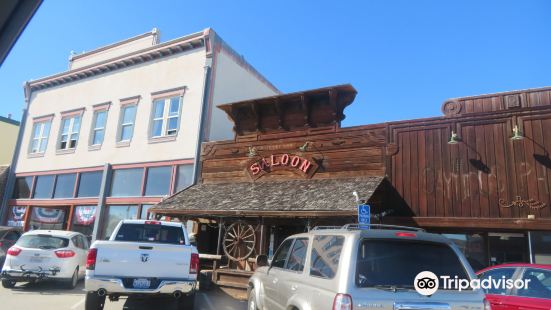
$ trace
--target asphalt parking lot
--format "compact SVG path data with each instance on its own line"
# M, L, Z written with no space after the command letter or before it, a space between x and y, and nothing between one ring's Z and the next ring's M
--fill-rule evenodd
M84 298L85 294L82 281L75 290L67 290L54 283L43 282L35 284L19 284L13 289L5 289L0 286L0 309L20 310L29 310L33 309L42 310L84 310ZM235 300L219 290L214 289L206 292L200 291L196 297L195 310L245 310L247 307L246 302ZM122 299L117 302L106 302L105 310L117 310L126 309L130 310L161 309L165 310L176 309L173 302L170 299L166 300L155 299L149 300L130 300Z

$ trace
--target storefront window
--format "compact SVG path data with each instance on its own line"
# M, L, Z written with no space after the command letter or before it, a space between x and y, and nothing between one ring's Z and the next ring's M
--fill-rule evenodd
M30 230L45 229L62 230L66 229L66 209L45 208L33 207L32 210L30 223L29 228Z
M528 240L526 235L522 233L488 233L490 264L495 265L507 263L529 262L528 244Z
M551 264L551 232L535 231L534 232L530 232L530 236L532 253L534 259L534 263L539 264Z
M56 184L55 189L54 198L72 198L73 196L74 189L76 178L76 174L72 173L74 174L62 174L57 176Z
M118 197L141 196L141 189L143 172L143 168L133 168L131 169L122 169L114 170L113 173L111 189L111 196Z
M52 198L53 185L54 181L54 175L45 175L41 176L38 176L36 180L36 184L35 186L33 198Z
M27 208L28 207L10 207L9 210L8 208L9 212L7 219L7 225L13 227L23 227L24 225L24 221Z
M142 205L140 219L152 219L152 214L150 213L148 214L149 209L154 205Z
M454 242L462 252L465 256L475 271L480 270L488 266L488 260L486 255L486 251L487 247L486 245L485 238L481 234L442 234L446 237Z
M172 168L170 165L165 167L154 167L148 168L145 196L163 196L169 193L172 170Z
M100 192L102 177L102 171L95 171L89 172L81 173L79 183L77 197L98 197Z
M92 236L94 226L95 218L96 206L77 206L74 210L72 222L72 231L80 232L89 238Z
M104 236L109 237L112 233L120 221L124 219L137 219L138 215L138 205L113 205L107 207L107 219L104 226Z
M180 165L179 167L178 165L177 177L176 188L176 192L180 191L185 188L191 185L193 181L193 165Z
M15 186L14 191L13 198L30 198L33 177L29 176L27 177L20 177L16 178Z

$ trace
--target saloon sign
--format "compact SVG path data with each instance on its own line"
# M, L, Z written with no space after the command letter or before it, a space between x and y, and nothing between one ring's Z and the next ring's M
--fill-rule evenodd
M278 170L288 170L306 177L309 178L314 174L318 167L318 165L312 160L297 155L285 153L287 154L273 154L268 157L264 157L260 159L256 159L248 163L247 167L247 171L252 178L256 179L268 173Z

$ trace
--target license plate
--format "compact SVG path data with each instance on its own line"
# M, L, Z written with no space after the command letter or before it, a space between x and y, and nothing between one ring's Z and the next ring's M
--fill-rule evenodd
M150 280L146 279L134 279L133 282L133 287L139 289L149 288L150 286Z
M41 257L31 257L30 260L30 262L35 263L39 263L43 262L44 259Z

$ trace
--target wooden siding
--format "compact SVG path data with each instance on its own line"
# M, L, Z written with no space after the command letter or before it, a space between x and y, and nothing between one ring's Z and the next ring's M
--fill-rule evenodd
M387 162L387 175L398 192L415 216L426 217L516 218L527 218L529 214L539 218L551 218L551 160L548 155L551 148L551 109L521 109L514 112L505 111L491 114L465 116L458 118L440 118L403 122L389 123L389 144L396 146L397 151ZM532 199L547 204L542 209L536 209L512 207L508 208L502 207L499 202L506 203L516 200L517 196L524 200ZM515 124L519 126L525 138L521 140L511 140L512 129ZM453 145L448 144L452 129L457 132L461 141Z
M467 97L450 99L444 102L442 106L442 112L447 116L458 116L468 114L483 113L501 111L512 111L522 109L537 108L551 105L551 87L542 88L505 92L501 93Z
M359 128L335 129L329 133L305 135L280 139L277 136L270 140L266 140L264 136L258 136L254 141L240 142L229 141L204 143L202 146L201 167L201 175L203 183L224 182L243 182L252 181L246 170L251 159L248 155L249 147L255 147L257 154L256 158L267 157L273 154L280 154L287 153L315 159L319 166L318 171L312 178L327 178L365 176L383 176L385 171L384 160L385 126L381 125L376 126L366 126ZM300 177L292 171L278 170L265 175L258 179L258 182L274 180L289 179ZM303 152L298 149L309 141L307 150Z
M433 226L444 223L439 219L448 218L451 226L490 228L507 219L509 229L516 225L544 229L551 219L551 88L545 88L447 100L442 109L446 116L346 128L337 125L314 128L307 126L290 130L273 129L252 131L236 137L235 141L208 142L202 145L201 166L201 183L260 182L308 177L289 170L275 170L253 181L246 170L252 159L248 155L252 147L256 152L255 159L286 153L298 155L315 160L319 168L312 178L316 179L367 176L385 176L388 180L384 195L378 197L378 204L395 210L388 219L410 218L424 225L434 220ZM546 204L543 208L502 207L519 199ZM525 137L521 140L511 140L512 130L516 124ZM460 143L448 144L452 130L458 134ZM307 141L309 145L306 151L299 150ZM266 122L274 122L267 117Z

